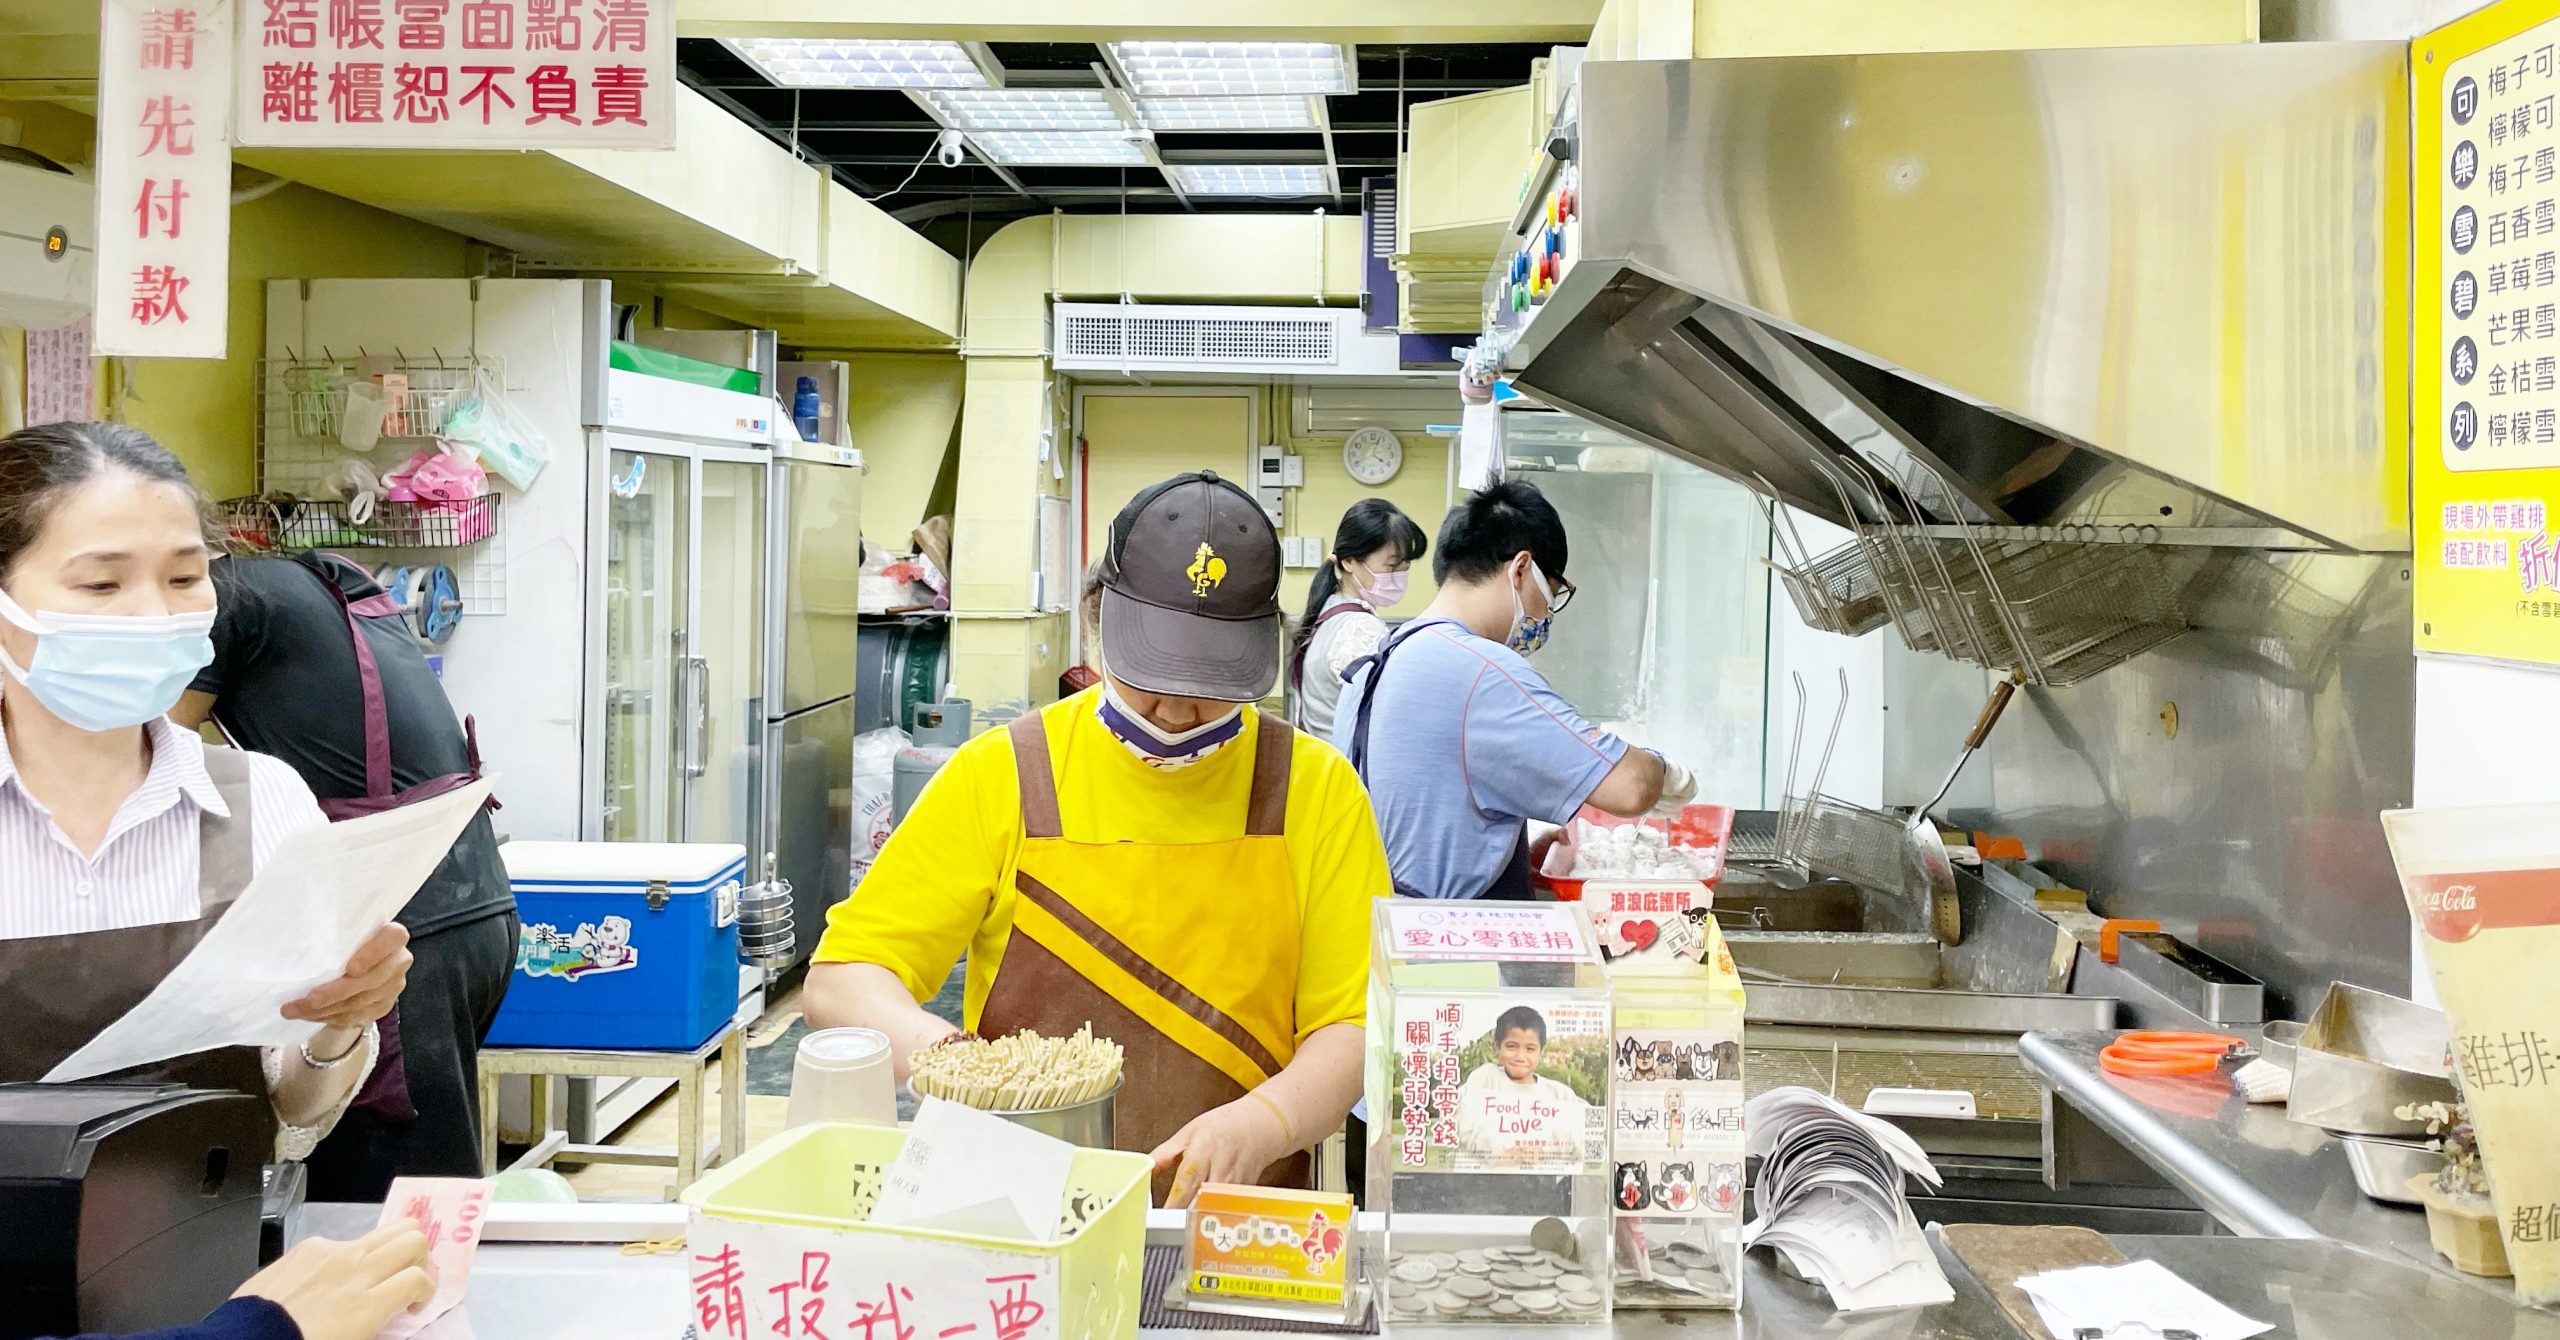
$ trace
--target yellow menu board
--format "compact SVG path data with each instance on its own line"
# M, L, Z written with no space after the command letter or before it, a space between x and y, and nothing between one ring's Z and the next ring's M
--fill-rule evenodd
M2560 542L2553 529L2560 506L2560 0L2502 0L2413 43L2414 127L2413 536L2417 649L2560 665Z

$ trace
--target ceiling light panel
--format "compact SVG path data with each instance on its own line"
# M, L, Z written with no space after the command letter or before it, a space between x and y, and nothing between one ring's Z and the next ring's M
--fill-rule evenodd
M1134 93L1142 97L1186 97L1259 94L1332 94L1353 92L1351 55L1348 47L1332 43L1296 42L1123 41L1109 44L1113 59Z
M728 48L778 86L792 88L969 89L991 87L987 71L960 42L939 40L863 40L841 41L801 38L723 39Z
M1282 131L1312 131L1320 128L1314 98L1306 95L1259 95L1197 98L1146 97L1136 100L1140 118L1148 127L1161 131L1259 130Z
M985 159L1002 166L1145 166L1149 161L1140 143L1126 130L1096 131L999 130L968 133L968 140Z
M1259 164L1225 165L1184 164L1167 166L1166 171L1180 189L1189 194L1262 196L1279 197L1330 194L1324 167L1319 164Z
M958 89L925 91L922 95L935 113L948 124L963 131L1002 130L1119 131L1125 125L1113 101L1099 89Z

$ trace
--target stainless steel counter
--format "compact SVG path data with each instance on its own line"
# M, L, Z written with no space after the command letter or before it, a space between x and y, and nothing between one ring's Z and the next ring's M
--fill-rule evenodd
M2237 1240L2221 1237L2118 1237L2110 1239L2129 1259L2155 1259L2187 1281L2251 1319L2274 1325L2262 1340L2560 1340L2560 1316L2524 1309L2483 1288L2469 1278L2397 1263L2337 1242L2302 1240Z
M2522 1311L2444 1274L2386 1262L2330 1241L2254 1241L2182 1236L2117 1236L2111 1240L2131 1259L2155 1258L2200 1288L2253 1319L2274 1324L2271 1340L2397 1340L2401 1337L2497 1336L2504 1340L2560 1340L2560 1317ZM466 1305L422 1334L424 1340L679 1340L689 1319L685 1264L681 1256L625 1256L612 1246L490 1244L478 1256ZM1626 1340L1787 1340L1791 1337L1854 1337L1858 1340L2025 1340L1943 1247L1939 1249L1957 1297L1938 1307L1840 1316L1818 1288L1782 1277L1761 1252L1745 1256L1744 1307L1739 1313L1620 1311L1609 1328L1536 1329L1535 1336L1574 1340L1606 1334ZM313 1206L304 1218L307 1233L350 1238L370 1227L379 1211L371 1206ZM1417 1340L1524 1340L1523 1328L1412 1329ZM1235 1340L1255 1332L1145 1331L1150 1340ZM1173 1241L1179 1219L1159 1211L1151 1219L1150 1240Z
M2249 1105L2218 1076L2139 1078L2106 1074L2097 1057L2114 1033L2029 1033L2020 1039L2020 1057L2047 1086L2055 1108L2046 1117L2052 1156L2067 1165L2076 1120L2085 1119L2194 1200L2231 1233L2244 1237L2335 1241L2408 1265L2467 1288L2505 1297L2508 1283L2462 1275L2440 1264L2428 1243L2422 1210L2372 1201L2358 1190L2338 1139L2285 1118L2282 1105ZM2228 1029L2234 1033L2255 1040L2254 1029Z
M566 1340L588 1337L640 1340L680 1340L690 1319L687 1274L682 1256L624 1256L616 1246L490 1243L477 1256L464 1306L421 1333L420 1340ZM1740 1312L1620 1311L1609 1327L1533 1328L1537 1335L1564 1340L1786 1340L1790 1337L1854 1336L1864 1340L2016 1340L2016 1334L1981 1288L1952 1270L1957 1298L1939 1307L1841 1317L1818 1287L1782 1277L1760 1252L1745 1257L1745 1309ZM314 1205L305 1212L302 1231L313 1236L350 1239L371 1229L380 1214L376 1206ZM1518 1327L1428 1327L1408 1331L1425 1340L1520 1340L1531 1331ZM1143 1331L1152 1340L1238 1340L1256 1332L1171 1330ZM1150 1214L1150 1243L1179 1242L1180 1214L1157 1211Z

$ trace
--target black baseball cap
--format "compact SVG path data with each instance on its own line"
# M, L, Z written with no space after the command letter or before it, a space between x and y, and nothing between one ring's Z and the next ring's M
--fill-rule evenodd
M1100 635L1107 669L1117 679L1144 692L1234 702L1256 701L1269 693L1277 681L1282 617L1277 598L1281 567L1278 539L1267 514L1251 494L1205 470L1174 477L1141 490L1114 519L1101 569Z

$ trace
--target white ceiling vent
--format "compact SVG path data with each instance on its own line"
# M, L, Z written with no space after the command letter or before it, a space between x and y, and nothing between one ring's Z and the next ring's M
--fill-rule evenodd
M1272 375L1383 375L1397 372L1397 342L1392 333L1365 332L1356 309L1057 303L1055 365L1060 371Z

